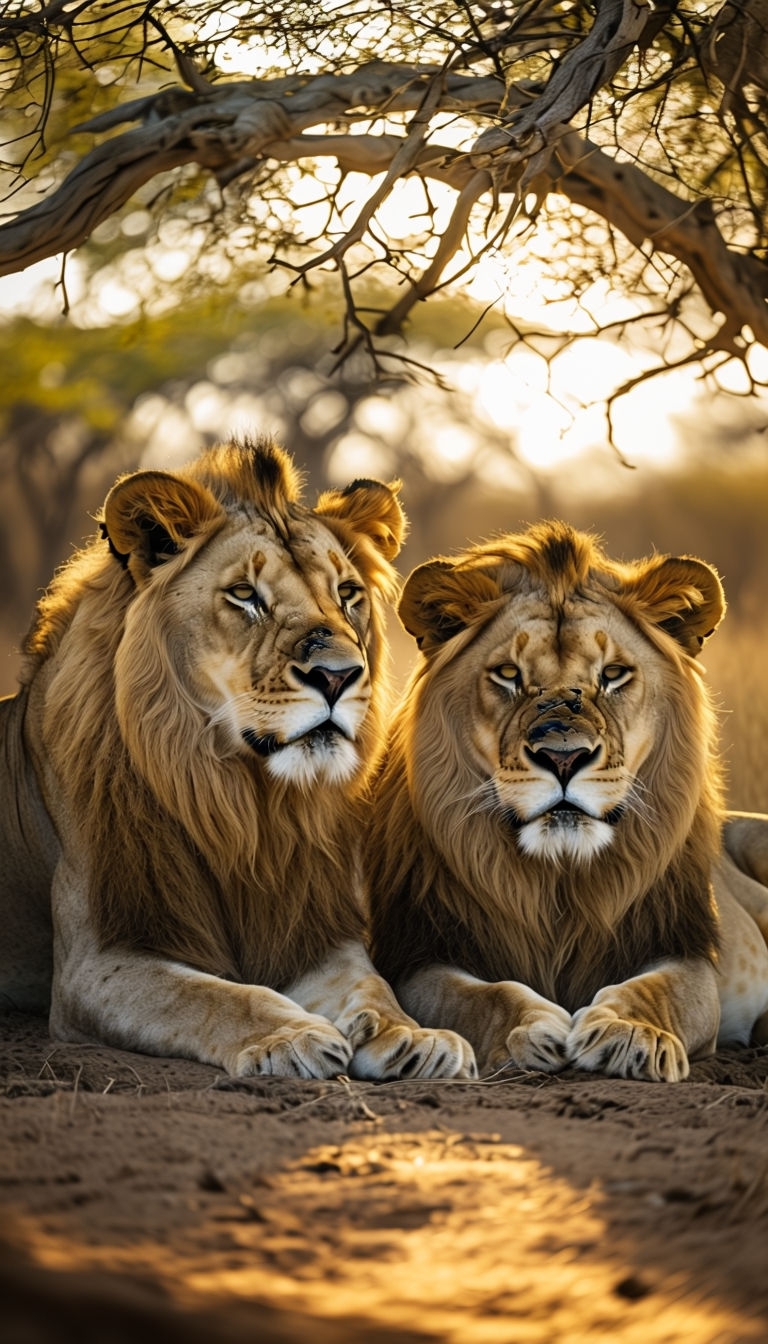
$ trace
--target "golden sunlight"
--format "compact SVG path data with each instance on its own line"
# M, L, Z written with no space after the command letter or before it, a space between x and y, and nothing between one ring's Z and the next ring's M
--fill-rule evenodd
M93 1269L158 1280L180 1306L198 1313L230 1299L269 1303L316 1320L350 1320L398 1330L423 1330L451 1344L550 1344L554 1340L606 1339L615 1344L670 1344L684 1338L688 1344L710 1344L715 1339L759 1339L757 1322L688 1290L684 1279L661 1263L639 1265L630 1239L610 1233L601 1213L602 1189L578 1190L516 1144L501 1142L499 1135L433 1131L394 1134L368 1131L343 1142L313 1148L254 1191L233 1199L210 1220L203 1208L188 1210L174 1237L161 1245L119 1236L92 1246L49 1218L45 1230L29 1215L15 1228L17 1237L37 1263L52 1269Z
M507 359L485 367L477 373L474 397L478 410L515 437L517 453L532 466L545 471L562 467L589 451L605 446L607 433L604 400L626 380L636 376L643 366L634 362L629 352L605 340L583 338L554 358L549 368L543 358L528 350L516 350ZM689 408L696 391L696 375L692 370L661 375L617 401L613 413L615 436L628 461L658 466L672 463L681 449L673 417Z

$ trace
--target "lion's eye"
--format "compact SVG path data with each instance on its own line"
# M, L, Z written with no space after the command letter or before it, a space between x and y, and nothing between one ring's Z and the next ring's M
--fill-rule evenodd
M615 663L606 665L603 669L601 675L601 684L604 689L616 690L625 684L631 679L632 673L632 669L622 664Z
M341 604L345 606L349 605L354 602L356 598L362 594L362 590L361 586L353 581L346 581L339 584L337 590L338 598Z
M249 583L244 581L234 584L225 590L224 595L231 604L242 609L250 616L254 618L258 615L266 611L266 605L254 587Z
M505 662L491 669L491 676L499 683L508 688L516 688L520 683L521 678L519 668L514 664L509 662Z
M227 590L230 595L238 601L246 602L252 600L256 595L254 588L249 583L241 583L234 585Z

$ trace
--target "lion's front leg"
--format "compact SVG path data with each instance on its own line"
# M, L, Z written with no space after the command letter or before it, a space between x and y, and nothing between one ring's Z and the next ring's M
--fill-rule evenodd
M716 972L706 960L670 959L629 980L601 989L590 1004L576 1012L567 1043L569 1061L578 1068L618 1077L673 1082L686 1078L689 1072L689 1059L711 1053L715 1047L720 1017L720 1010Z
M80 878L61 862L54 883L54 973L50 1025L52 1034L62 1040L99 1041L125 1049L159 1055L187 1057L222 1068L232 1075L267 1074L307 1078L329 1078L348 1071L352 1049L345 1036L324 1017L309 1012L289 998L266 987L232 982L167 959L128 949L100 949L92 929Z
M234 983L156 957L116 952L85 958L74 971L65 967L63 978L55 980L50 1023L53 1036L66 1040L97 1040L123 1048L156 1055L181 1056L212 1064L235 1076L262 1074L306 1078L329 1078L348 1071L352 1050L344 1035L322 1016L307 1013L298 1004L267 987ZM103 990L97 997L89 991L94 982Z
M349 1072L352 1077L382 1081L403 1078L470 1078L478 1076L474 1056L469 1043L452 1030L424 1028L403 1010L390 987L376 972L362 944L350 942L332 952L321 966L290 987L287 992L308 1010L328 1017L354 1048Z
M267 987L233 983L160 958L115 952L85 958L75 970L65 968L66 988L61 979L55 980L50 1022L52 1035L65 1040L100 1041L122 1048L151 1054L192 1058L221 1068L233 1076L266 1075L307 1078L329 1078L348 1072L353 1049L343 1034L322 1016L306 1012L301 1006ZM99 996L89 992L94 983L102 987Z
M481 1073L486 1074L510 1064L525 1069L556 1072L566 1065L566 1043L571 1026L571 1016L566 1010L521 983L514 981L486 982L457 968L433 964L412 973L397 987L401 1000L418 1019L427 1025L449 1027L467 1039L474 1048Z

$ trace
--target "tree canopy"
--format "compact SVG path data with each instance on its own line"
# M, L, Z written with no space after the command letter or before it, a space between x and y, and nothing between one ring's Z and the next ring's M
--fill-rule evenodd
M4 89L6 216L0 227L0 275L81 247L101 223L136 200L157 217L171 213L203 233L203 252L225 259L243 276L278 267L289 283L326 296L331 284L340 316L337 364L365 354L379 370L412 368L408 347L398 339L418 303L492 259L503 277L495 305L507 322L511 341L536 342L536 326L517 314L514 278L523 257L539 258L542 338L562 344L581 334L652 327L654 360L616 394L657 370L692 363L710 377L737 360L747 394L768 381L760 347L768 347L768 0L431 0L283 0L282 4L167 0L7 0L0 5L0 80ZM581 305L573 330L547 324L546 302L568 294Z

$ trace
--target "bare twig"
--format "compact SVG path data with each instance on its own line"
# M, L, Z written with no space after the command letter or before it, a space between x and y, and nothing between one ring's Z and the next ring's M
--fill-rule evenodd
M768 76L768 0L725 0L715 12L653 6L646 0L577 0L564 11L549 0L524 0L512 7L478 6L467 0L415 14L412 6L389 5L393 36L382 38L379 50L398 59L375 60L340 8L288 1L269 17L238 8L238 35L276 38L284 61L263 79L218 81L210 59L218 38L181 43L179 18L193 25L213 16L215 8L146 0L138 12L122 0L34 3L0 4L0 72L19 99L8 138L9 205L31 154L42 152L63 53L73 53L85 71L114 60L121 74L160 62L182 80L97 113L80 129L98 141L53 191L0 224L0 275L18 271L43 258L72 252L152 179L190 167L229 190L221 214L231 219L234 199L248 208L260 194L290 202L296 168L311 174L318 159L330 161L336 170L317 192L326 212L308 240L287 223L272 236L273 260L302 285L315 270L335 268L345 308L336 366L362 350L381 376L394 366L415 374L419 363L386 343L421 302L443 286L481 200L487 203L486 243L471 246L463 274L491 247L507 243L510 222L525 205L533 231L541 207L565 197L574 205L572 241L579 238L579 210L595 214L645 258L646 294L665 293L668 315L691 343L683 362L702 362L719 352L746 363L751 343L768 344ZM397 247L387 236L382 208L405 177L424 183L427 206L414 241ZM347 223L341 207L342 183L350 172L382 177ZM397 301L371 321L366 302L382 268L405 284ZM679 295L693 283L713 315L705 334L685 328ZM446 224L440 222L425 187L439 181L457 193ZM574 294L588 282L590 255L608 275L610 253L585 244L581 270L572 272ZM167 187L152 204L159 213L168 197Z

